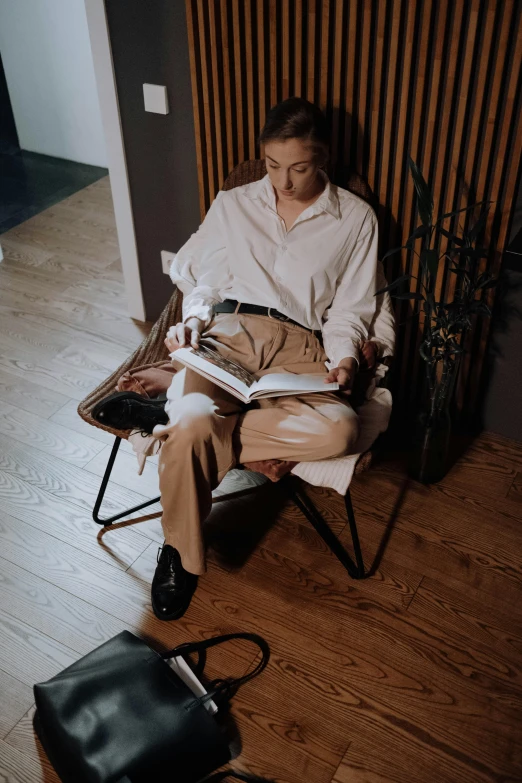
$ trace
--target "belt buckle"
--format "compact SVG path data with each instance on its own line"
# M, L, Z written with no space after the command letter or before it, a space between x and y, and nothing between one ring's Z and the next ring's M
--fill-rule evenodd
M268 317L282 322L286 322L290 320L290 318L282 313L278 313L277 315L273 315L271 314L271 310L276 308L270 308L269 306L268 311Z

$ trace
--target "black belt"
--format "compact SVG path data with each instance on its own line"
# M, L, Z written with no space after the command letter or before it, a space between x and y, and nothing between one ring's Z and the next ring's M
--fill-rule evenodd
M241 313L245 314L266 316L280 321L293 324L310 332L321 340L321 330L314 330L306 327L275 309L246 303L239 303L235 300L226 300L213 306L213 313Z

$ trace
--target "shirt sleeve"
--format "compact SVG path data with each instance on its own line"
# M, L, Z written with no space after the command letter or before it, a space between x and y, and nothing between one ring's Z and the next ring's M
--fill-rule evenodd
M376 300L378 228L375 214L371 208L365 217L355 244L339 282L331 305L326 311L323 317L323 338L325 351L333 367L336 367L343 358L354 358L359 361L359 350L362 342L368 338L369 330L376 312Z
M376 297L376 310L374 318L369 330L369 339L377 345L379 357L393 356L395 347L395 318L393 305L389 293L385 292ZM378 261L376 290L380 290L387 286L387 282L381 262Z
M211 321L213 304L221 301L220 290L225 284L228 277L224 233L220 216L220 203L223 193L219 192L198 231L194 233L176 255L171 265L170 278L183 293L183 321L195 316L205 322L205 327Z

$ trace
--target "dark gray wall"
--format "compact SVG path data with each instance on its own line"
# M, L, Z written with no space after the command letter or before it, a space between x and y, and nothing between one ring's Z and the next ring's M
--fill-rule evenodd
M16 152L20 149L19 146L18 137L11 104L7 83L5 77L1 55L0 56L0 153L6 153L11 154Z
M483 408L483 425L485 429L522 442L522 257L505 253L504 268L501 291L493 325L489 356L489 374Z
M155 320L174 289L169 278L161 272L160 250L177 251L200 223L197 171L185 3L180 0L106 0L107 13L127 163L144 299L147 319ZM143 83L167 85L171 113L162 115L144 112Z
M503 257L503 271L497 296L488 355L488 373L482 409L482 423L485 429L522 442L522 232L522 171L519 175L518 196L515 203L508 247Z

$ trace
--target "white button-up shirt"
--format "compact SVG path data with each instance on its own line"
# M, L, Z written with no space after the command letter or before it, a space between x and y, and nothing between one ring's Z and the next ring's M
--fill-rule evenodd
M375 214L365 201L348 191L333 185L325 176L325 189L315 202L303 211L288 231L276 208L275 193L267 174L262 180L218 194L199 229L178 252L171 268L171 278L184 294L183 311L184 320L194 315L209 324L213 305L226 299L274 308L308 328L322 330L325 352L334 368L344 357L358 358L361 342L368 338L368 331L376 310L377 256L378 228Z

